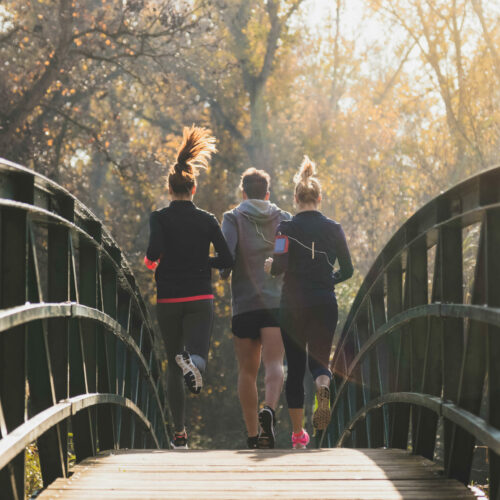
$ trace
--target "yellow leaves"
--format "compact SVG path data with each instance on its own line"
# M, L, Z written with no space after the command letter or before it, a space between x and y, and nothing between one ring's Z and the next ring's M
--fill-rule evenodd
M79 47L83 44L82 43L81 39L78 38L74 40L75 45L78 47Z
M47 141L47 145L50 146L52 146L54 141L52 140L54 139L48 139Z

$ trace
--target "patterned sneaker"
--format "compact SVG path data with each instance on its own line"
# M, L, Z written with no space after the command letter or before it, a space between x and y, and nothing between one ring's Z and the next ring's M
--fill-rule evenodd
M318 404L313 416L312 420L314 428L321 431L326 429L330 421L331 414L330 413L330 392L328 386L321 386L317 392L317 402Z
M199 394L201 390L202 386L202 378L201 373L192 360L188 352L184 351L183 353L176 355L175 359L177 364L182 370L184 378L186 385L190 391L195 394Z
M187 440L187 433L185 430L181 433L177 433L177 431L174 435L174 439L170 442L172 449L188 449Z
M259 412L259 421L261 428L258 439L258 449L273 449L275 445L275 414L274 410L270 407L266 405Z
M296 434L297 433L292 433L292 445L293 449L305 449L309 443L310 439L309 435L305 429L301 429L303 430L300 433Z
M251 436L247 437L247 443L248 449L257 449L258 447L258 436L254 436L250 437Z

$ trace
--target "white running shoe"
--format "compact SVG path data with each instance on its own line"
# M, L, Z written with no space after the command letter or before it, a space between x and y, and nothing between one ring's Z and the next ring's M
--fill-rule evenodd
M195 394L199 394L203 385L202 380L202 376L200 371L193 362L188 352L184 351L183 353L176 355L175 360L178 365L182 370L184 378L186 385L190 391Z

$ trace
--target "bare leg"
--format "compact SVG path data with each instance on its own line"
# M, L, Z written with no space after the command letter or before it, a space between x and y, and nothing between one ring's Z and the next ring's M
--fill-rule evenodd
M304 413L303 408L290 408L289 410L289 414L291 419L293 430L293 432L297 434L301 432L303 427L303 423Z
M258 407L258 394L256 382L261 359L261 344L260 339L239 338L235 336L234 341L235 352L238 360L239 369L238 378L238 392L248 436L252 437L258 435L258 417L257 413Z
M276 327L265 327L260 330L261 334L262 350L262 358L265 369L265 403L274 410L276 407L282 390L284 377L283 366L284 348L280 328Z

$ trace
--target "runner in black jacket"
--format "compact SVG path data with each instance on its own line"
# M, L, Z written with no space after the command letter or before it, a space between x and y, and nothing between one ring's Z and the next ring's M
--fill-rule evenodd
M298 212L291 221L282 221L278 227L273 258L266 263L266 267L274 276L284 273L280 312L280 323L288 365L286 385L286 396L293 427L292 442L294 448L304 448L309 443L309 436L302 426L304 397L303 380L307 362L316 385L318 406L313 416L313 424L316 429L325 430L330 420L329 399L329 388L331 377L329 361L333 338L338 318L338 313L334 285L352 277L353 268L345 237L341 225L324 216L318 209L321 198L320 182L314 177L315 166L306 156L295 180L295 196ZM338 272L332 270L337 259L340 267Z
M232 266L233 260L216 218L211 214L196 207L192 201L196 188L196 177L198 167L205 167L211 155L215 150L215 138L211 137L205 129L193 127L184 129L183 143L179 151L176 164L171 168L168 179L169 194L172 200L169 206L152 213L150 217L150 238L145 260L146 265L151 269L155 269L155 277L157 285L157 313L160 327L167 353L168 367L167 394L174 421L175 435L172 448L187 448L187 435L185 426L183 376L188 389L195 394L200 392L202 385L202 373L206 367L213 316L213 296L211 284L211 268L225 269ZM210 244L214 245L217 256L209 257Z

